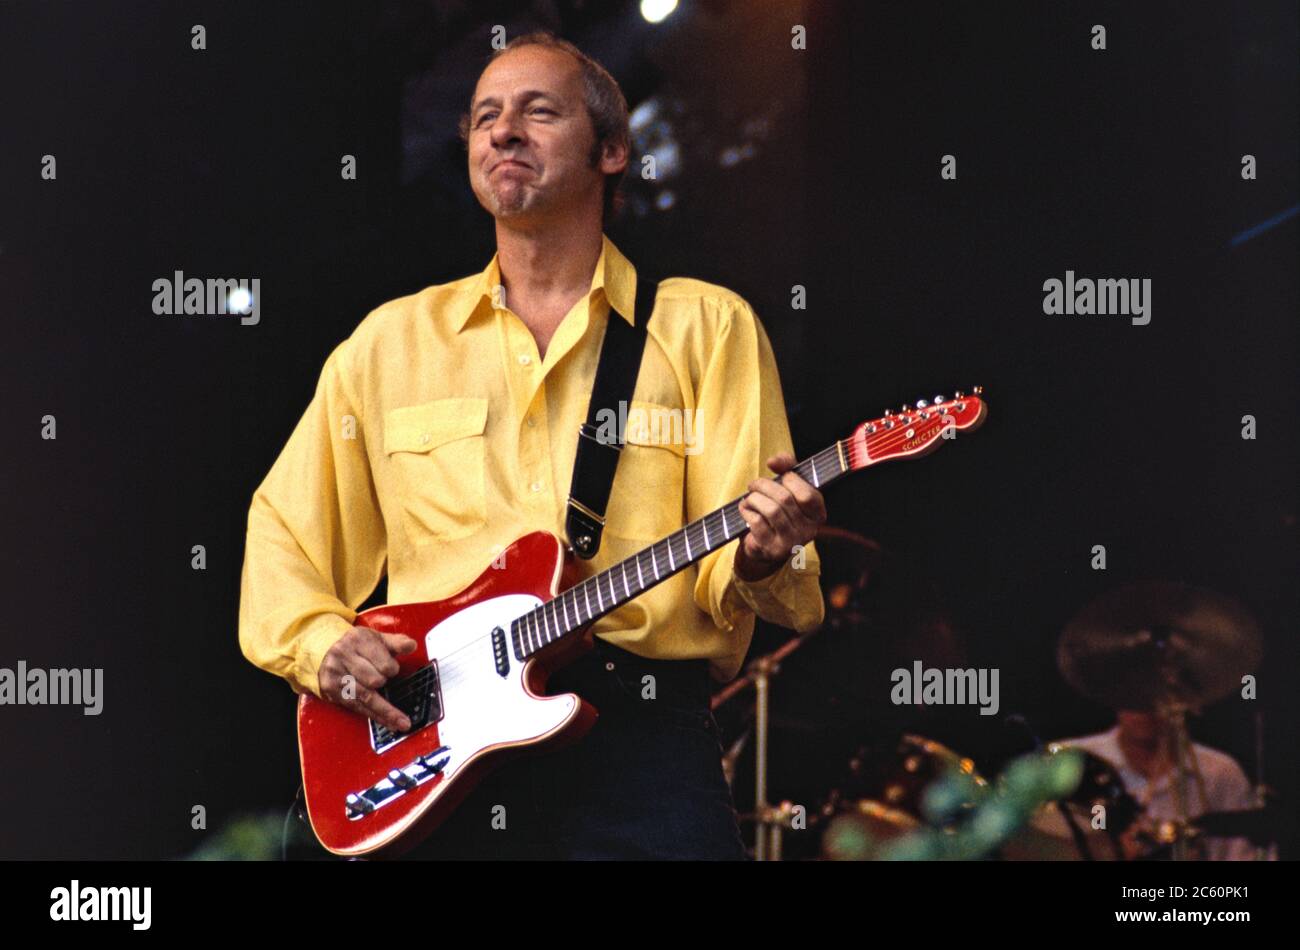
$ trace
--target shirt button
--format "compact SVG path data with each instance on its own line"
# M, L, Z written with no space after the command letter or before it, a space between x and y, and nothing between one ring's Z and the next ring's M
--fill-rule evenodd
M520 354L518 358L519 365L526 366L531 363L531 357L526 354Z
M531 490L535 493L540 491L542 486L540 482L534 481L531 486Z
M605 663L605 667L607 671L612 671L615 669L615 665L612 661Z
M430 435L426 433L421 435L420 440L421 444L428 444L431 439Z
M531 428L536 426L536 421L532 416L528 416L526 421L527 426Z

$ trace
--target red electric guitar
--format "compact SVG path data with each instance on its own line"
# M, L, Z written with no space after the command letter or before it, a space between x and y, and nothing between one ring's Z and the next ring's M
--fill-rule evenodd
M411 729L400 734L331 702L304 693L298 707L299 747L307 807L313 829L324 847L339 856L390 855L409 849L433 831L488 772L515 756L579 740L593 725L598 711L576 694L543 695L548 676L591 647L590 624L746 532L737 499L627 559L559 593L567 555L561 539L542 530L521 537L493 562L505 569L488 568L462 593L442 601L378 607L359 614L355 624L414 638L418 647L400 660L401 672L382 689L382 695L411 719ZM799 463L794 470L819 489L848 473L891 459L924 455L961 430L972 430L984 420L986 407L977 386L973 394L934 398L858 426L851 436Z

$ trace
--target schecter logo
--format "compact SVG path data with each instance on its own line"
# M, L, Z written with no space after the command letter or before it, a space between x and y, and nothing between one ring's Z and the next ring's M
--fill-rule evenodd
M954 418L950 415L945 415L911 427L915 434L904 442L900 448L900 452L908 452L925 445L939 435L946 439L952 439L955 435Z
M929 441L933 433L931 431L927 431L903 443L902 451L909 451L920 446Z

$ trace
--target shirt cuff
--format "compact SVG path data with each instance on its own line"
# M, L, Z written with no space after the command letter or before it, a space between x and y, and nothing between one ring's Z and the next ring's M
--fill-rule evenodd
M309 692L320 698L318 673L319 668L327 652L353 625L344 618L336 614L325 614L315 619L311 625L311 629L300 636L291 684L297 693Z
M786 559L780 568L770 575L755 581L745 581L735 573L734 561L740 545L736 545L724 552L729 556L730 581L723 599L725 613L731 614L738 609L749 611L767 621L804 633L816 628L823 620L822 598L818 579L820 571L817 567L807 566L796 569L792 559Z
M764 609L781 604L783 594L788 595L791 589L793 568L788 557L777 570L763 578L753 581L747 581L735 573L733 560L733 582L740 596L749 607L761 617L764 613Z

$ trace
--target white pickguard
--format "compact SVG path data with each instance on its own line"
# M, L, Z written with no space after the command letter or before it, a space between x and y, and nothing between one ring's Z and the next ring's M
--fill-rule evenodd
M511 744L544 736L566 723L578 710L578 700L572 695L538 698L528 695L522 683L523 664L516 659L510 642L510 671L504 678L498 674L494 663L490 633L498 625L509 635L511 621L539 606L543 601L529 594L506 595L479 602L444 620L425 634L426 655L437 659L444 714L437 727L441 744L448 747L450 759L443 772L447 780L453 778L471 756L490 745Z

